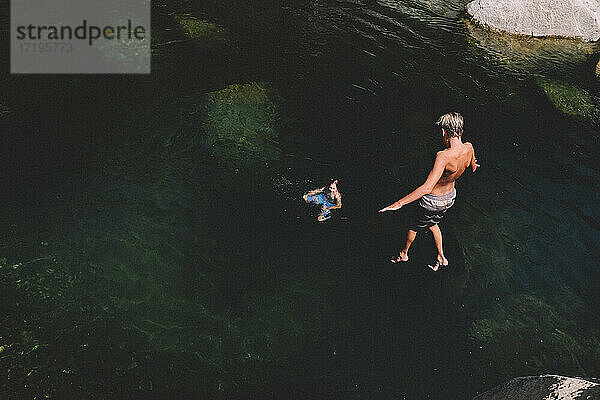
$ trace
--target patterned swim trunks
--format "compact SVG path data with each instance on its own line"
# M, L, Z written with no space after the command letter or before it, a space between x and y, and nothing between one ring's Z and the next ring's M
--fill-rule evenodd
M438 224L442 219L446 211L454 205L456 197L456 189L453 189L453 191L447 194L438 196L429 194L422 197L419 201L419 205L412 219L411 228L413 230L421 230Z

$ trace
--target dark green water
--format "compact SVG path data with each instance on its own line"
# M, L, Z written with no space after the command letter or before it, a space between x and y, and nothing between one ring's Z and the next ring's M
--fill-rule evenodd
M599 266L598 137L594 114L576 118L560 113L544 93L543 82L566 82L598 94L582 46L573 41L549 46L534 39L515 41L492 36L466 23L463 2L402 2L380 1L254 2L210 1L188 5L154 4L153 27L164 42L181 36L168 14L183 11L226 26L231 39L220 46L205 47L189 42L154 48L152 76L4 76L0 102L12 111L1 120L4 143L2 153L3 185L0 240L2 321L0 335L1 388L13 398L132 398L465 399L515 376L547 373L593 377L600 375ZM423 181L440 145L433 122L450 109L465 115L465 139L474 142L482 169L460 180L457 203L442 225L450 268L435 274L426 266L434 257L432 237L423 233L416 239L409 264L398 266L387 262L403 243L408 211L380 216L376 210L403 196ZM207 92L250 82L266 82L279 94L277 111L264 117L279 129L280 160L232 170L202 139L208 130L203 105ZM319 226L300 199L302 193L335 177L343 182L344 206L335 219Z

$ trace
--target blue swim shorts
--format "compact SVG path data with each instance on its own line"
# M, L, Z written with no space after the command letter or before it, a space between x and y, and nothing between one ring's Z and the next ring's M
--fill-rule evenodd
M326 195L321 193L313 196L309 195L307 195L307 199L309 203L318 204L322 205L325 207L331 207L335 206L334 204L330 203L327 199Z

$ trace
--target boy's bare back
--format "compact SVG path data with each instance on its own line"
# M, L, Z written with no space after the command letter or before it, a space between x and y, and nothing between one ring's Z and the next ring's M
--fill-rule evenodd
M471 143L465 142L459 147L446 149L437 153L436 159L436 163L439 162L443 163L444 171L441 177L431 192L432 195L442 195L451 192L454 188L455 184L454 183L464 172L468 167L472 167L473 173L477 169L477 165L474 153L474 149Z

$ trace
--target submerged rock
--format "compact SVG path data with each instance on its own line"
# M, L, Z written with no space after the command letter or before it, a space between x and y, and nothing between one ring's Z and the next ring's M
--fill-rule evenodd
M266 83L251 83L240 85L231 85L222 90L210 93L206 100L204 125L206 135L205 140L212 153L232 169L247 168L273 160L280 159L281 151L279 147L279 117L276 92Z
M498 300L486 317L472 322L469 335L479 349L473 353L472 361L483 373L506 379L513 377L516 370L522 373L535 373L559 368L563 371L573 371L585 375L587 370L593 370L600 355L600 343L596 338L599 334L598 329L590 326L589 332L584 333L575 327L581 326L581 321L586 321L587 315L582 311L586 305L576 295L570 294L556 300L533 295L522 295L509 300ZM502 266L505 271L498 271L498 286L502 280L514 279L514 274L509 261L505 261L505 266L500 265L501 259L492 255L491 260L496 270ZM565 315L561 307L562 303L569 304L570 314Z
M114 65L119 65L118 69L130 73L141 73L145 74L150 73L151 55L151 49L150 40L138 41L130 40L124 37L111 40L101 40L94 45L102 56L101 60L108 68L115 69ZM123 26L129 22L125 19L115 19L110 21L110 26ZM132 22L137 25L139 21L134 19Z
M179 14L173 16L179 27L185 34L190 39L194 40L199 44L208 46L218 44L224 42L226 38L226 31L223 26L210 22L201 20L193 16L185 14Z
M537 84L545 93L550 102L563 114L583 119L592 120L596 120L599 114L592 96L585 90L568 82L560 81L548 78L537 78Z
M600 0L568 0L564 1L548 0L473 0L467 6L467 11L477 21L490 27L516 34L535 36L555 36L581 38L587 41L597 41L600 37Z
M491 32L480 25L467 20L466 26L469 31L471 44L484 51L483 57L492 59L506 66L512 71L529 74L539 74L546 75L550 71L555 71L562 75L575 74L579 67L586 63L597 47L595 43L586 42L578 40L569 40L558 38L536 38L514 35L498 31Z
M584 399L600 399L600 383L591 380L553 375L542 375L516 378L476 397L472 400L506 400L510 399L519 400L542 400L546 399L561 400Z
M264 166L271 161L278 160L282 153L279 144L280 134L285 126L280 111L282 98L269 82L253 82L244 84L232 84L220 90L202 94L170 98L166 97L155 105L156 118L147 123L152 127L152 134L143 138L145 146L156 146L156 151L165 151L171 156L175 154L182 156L198 152L215 160L222 166L237 172L244 170L251 172L262 172Z

